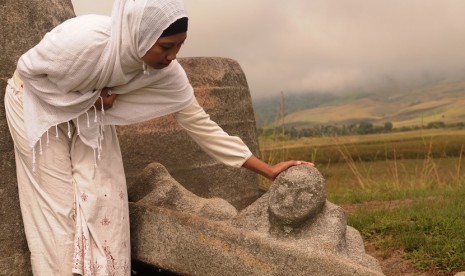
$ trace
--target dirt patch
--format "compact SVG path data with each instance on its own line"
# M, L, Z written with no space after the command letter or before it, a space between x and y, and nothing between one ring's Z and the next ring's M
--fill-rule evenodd
M376 246L373 242L365 242L366 253L376 258L379 262L383 272L387 276L409 275L422 276L446 276L454 274L435 271L421 271L416 268L409 262L403 259L403 250L396 250L388 253L384 252L378 248Z

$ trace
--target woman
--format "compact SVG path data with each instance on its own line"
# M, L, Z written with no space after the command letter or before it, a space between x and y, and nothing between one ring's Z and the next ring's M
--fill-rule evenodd
M271 166L257 159L238 137L229 136L213 122L198 104L184 71L176 60L176 56L187 36L187 17L181 0L116 0L111 17L92 15L77 17L62 23L45 36L41 42L21 57L13 78L8 81L5 106L10 131L14 141L20 203L34 275L130 275L130 255L128 209L125 178L115 125L135 123L174 112L179 122L205 151L227 165L247 168L273 179L282 171L293 165L311 163L300 161L290 161Z

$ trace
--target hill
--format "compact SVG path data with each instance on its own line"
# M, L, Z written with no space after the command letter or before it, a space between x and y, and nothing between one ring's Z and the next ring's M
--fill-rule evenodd
M257 101L253 105L257 114L257 123L259 127L278 121L281 123L280 113L280 106L284 106L284 122L286 126L303 127L311 127L317 125L348 125L361 122L367 122L377 125L381 125L388 121L392 122L394 127L415 126L425 125L431 122L436 122L440 121L449 124L461 122L465 122L465 81L445 81L440 83L430 84L423 87L406 91L375 93L356 93L340 95L325 93L291 94Z

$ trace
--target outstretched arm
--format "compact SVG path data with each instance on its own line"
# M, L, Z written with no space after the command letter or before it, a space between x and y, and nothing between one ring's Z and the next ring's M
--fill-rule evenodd
M179 123L206 153L227 165L235 167L243 167L260 174L273 181L281 172L294 165L305 165L314 166L309 162L293 160L279 163L275 165L270 165L255 157L252 153L239 137L230 136L226 133L214 122L210 118L200 106L196 100L193 104L183 110L176 113L176 117Z
M289 161L281 162L275 165L270 165L262 161L255 156L251 156L243 165L243 167L260 174L266 177L271 180L273 180L283 171L293 166L298 165L303 165L314 166L314 164L310 162L302 161L291 160Z

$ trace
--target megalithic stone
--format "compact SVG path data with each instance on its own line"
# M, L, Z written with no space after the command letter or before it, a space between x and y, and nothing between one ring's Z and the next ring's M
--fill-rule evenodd
M22 54L39 42L46 32L65 20L75 16L71 0L0 0L0 151L1 155L0 172L0 275L26 275L31 274L28 253L19 206L17 183L16 177L13 145L5 117L4 96L7 81L12 75L16 67L17 61Z
M245 169L239 169L227 167L206 154L187 134L177 123L173 115L169 115L139 124L119 127L119 136L128 186L132 185L138 173L149 163L156 162L163 164L177 181L190 191L199 196L207 198L218 197L225 199L238 209L244 208L258 198L260 194L257 175ZM231 59L216 57L181 58L179 61L185 70L194 90L197 100L214 121L220 125L225 131L231 135L239 136L254 154L258 154L258 144L255 121L251 98L245 75L237 62Z

